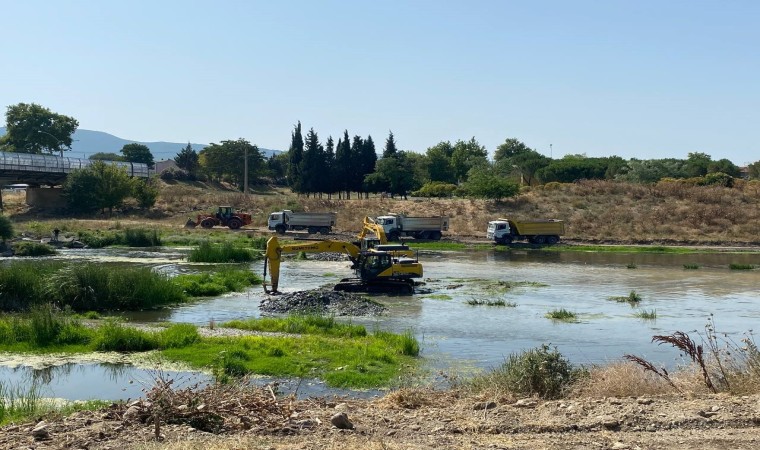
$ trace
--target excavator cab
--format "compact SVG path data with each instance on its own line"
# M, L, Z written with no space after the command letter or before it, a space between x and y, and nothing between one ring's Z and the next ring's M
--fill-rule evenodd
M390 253L365 253L361 259L362 264L357 269L359 278L366 280L377 278L382 272L392 267L393 262Z

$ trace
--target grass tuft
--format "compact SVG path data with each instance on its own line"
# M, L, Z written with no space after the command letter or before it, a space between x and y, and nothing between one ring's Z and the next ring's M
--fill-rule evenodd
M700 268L701 267L697 264L691 263L687 264L684 264L683 267L686 270L696 270Z
M496 300L481 300L474 298L472 298L464 302L467 304L473 306L487 306L510 307L515 307L518 305L513 302L508 302L502 299Z
M732 270L752 270L756 268L754 265L750 264L743 264L731 263L728 267Z
M219 245L215 245L208 241L202 241L199 246L191 251L188 257L188 261L193 262L218 263L235 263L250 262L259 258L254 252L247 248L239 247L229 242L225 242Z
M544 316L555 321L573 322L577 321L577 316L575 313L562 308L562 309L550 311Z
M646 320L656 320L657 318L657 314L655 309L651 309L653 310L641 310L634 313L634 316L641 319Z

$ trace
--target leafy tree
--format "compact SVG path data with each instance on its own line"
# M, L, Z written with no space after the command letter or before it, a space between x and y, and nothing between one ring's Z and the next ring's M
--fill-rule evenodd
M582 155L568 155L563 158L558 160L554 160L548 165L544 167L537 172L537 176L545 183L550 182L563 182L567 183L582 179L604 179L608 166L606 158L589 158Z
M434 182L429 182L425 184L418 190L412 193L414 196L425 197L435 197L444 198L451 197L458 188L455 184L445 183L436 181Z
M257 146L242 138L235 140L223 140L220 144L212 143L199 152L199 159L203 167L211 177L215 177L218 180L228 180L243 189L245 158L246 150L248 155L248 173L249 179L255 179L264 174L265 170L264 159Z
M281 153L272 155L267 161L267 169L269 175L276 184L287 184L286 176L289 158L288 152Z
M36 104L19 103L7 107L6 116L6 134L0 138L0 149L11 152L30 153L37 154L46 153L53 154L66 149L70 150L73 141L72 136L79 125L78 121L71 117L51 112L49 109Z
M366 190L376 192L390 192L391 196L400 195L407 195L407 193L420 187L414 177L412 163L412 159L407 157L407 152L399 151L394 156L380 159L377 163L375 171L365 177L365 186Z
M511 173L516 170L521 182L530 186L534 183L537 172L550 164L552 160L537 152L530 149L524 152L519 153L507 159L500 160L497 164L498 168L503 172L507 173Z
M628 161L625 168L621 169L620 173L615 176L616 180L638 183L654 183L664 178L685 178L689 176L686 167L686 161L678 159L665 159L643 160L632 159Z
M300 193L302 190L301 163L303 159L304 143L301 130L301 124L299 120L291 136L291 144L288 152L289 158L287 172L287 182L294 192Z
M123 146L121 152L124 156L124 160L130 162L147 164L149 168L153 168L154 164L154 158L149 148L143 144L135 143L131 143Z
M446 141L438 143L434 146L427 149L426 154L428 162L428 176L430 181L439 181L447 183L456 183L457 179L451 163L451 159L454 149L450 142Z
M491 166L477 166L472 169L468 175L467 182L463 184L462 188L469 196L488 199L497 200L514 196L519 193L519 186L513 182L502 177Z
M124 156L115 153L103 152L98 152L89 156L88 160L94 160L117 161L124 161Z
M132 182L124 168L101 161L94 161L93 163L82 169L72 171L68 176L63 186L65 196L71 209L84 212L93 211L99 209L103 210L108 209L111 213L115 207L119 207L132 192Z
M389 131L389 135L386 141L382 156L384 158L392 157L396 155L397 149L393 133Z
M740 176L740 171L739 167L729 160L724 158L717 161L711 162L708 166L708 173L723 173L735 178Z
M14 235L14 228L9 218L3 215L0 215L0 239L3 245L4 245L7 239L11 239Z
M159 193L159 188L154 178L150 178L146 180L136 178L132 178L132 197L135 198L140 208L150 208L154 206L157 200Z
M174 158L175 162L179 168L184 170L193 175L197 170L199 166L199 157L198 153L194 150L189 142L188 142L187 146L182 149Z
M748 165L748 172L749 178L754 180L756 179L760 179L760 160L755 162Z
M514 157L532 150L522 142L515 138L507 138L505 142L499 145L496 150L494 156L494 161L497 162Z
M487 164L487 152L484 146L481 146L473 137L470 141L466 142L459 140L455 145L451 157L451 165L454 172L455 176L458 181L466 181L469 170L478 165Z
M694 152L688 154L688 157L686 161L686 167L689 177L695 177L703 176L708 173L708 169L712 161L711 156L704 153Z

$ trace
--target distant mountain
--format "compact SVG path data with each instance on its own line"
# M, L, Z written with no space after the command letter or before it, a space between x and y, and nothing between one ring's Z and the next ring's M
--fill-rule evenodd
M65 156L83 158L87 158L92 154L101 152L108 153L119 153L124 145L132 143L137 143L145 145L150 149L156 161L169 159L173 159L181 150L187 146L187 143L159 142L142 142L120 138L104 132L80 129L77 129L73 136L72 150L65 152ZM262 148L259 148L266 158L273 156L271 155L282 153L282 151ZM191 143L192 149L199 151L204 148L206 144ZM0 127L0 137L6 133L6 127Z

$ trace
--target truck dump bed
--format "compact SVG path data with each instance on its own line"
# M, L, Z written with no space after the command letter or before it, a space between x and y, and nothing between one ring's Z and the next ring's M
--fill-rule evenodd
M414 231L431 230L448 231L448 217L443 216L427 217L414 217L404 216L401 221L404 231Z
M291 227L296 226L307 226L330 227L335 225L336 217L337 217L336 213L303 212L293 212L288 214L288 223Z
M502 220L507 220L510 224L517 232L516 234L525 236L540 235L553 235L560 236L564 234L565 230L563 221L555 219L543 219L535 220L517 221L505 219L499 219Z

